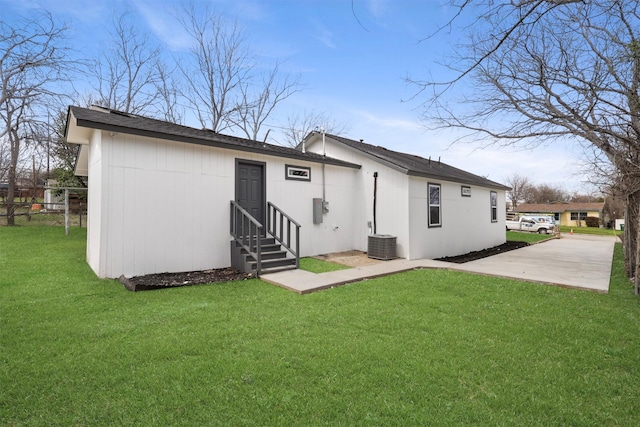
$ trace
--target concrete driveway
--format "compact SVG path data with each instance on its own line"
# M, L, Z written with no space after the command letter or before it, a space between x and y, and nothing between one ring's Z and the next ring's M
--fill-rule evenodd
M609 285L614 244L618 239L614 236L602 236L562 234L561 239L554 239L486 258L450 267L451 269L503 277L520 279L574 288L578 288L607 293L609 289Z
M376 261L357 264L354 268L317 274L302 270L292 270L262 275L260 279L273 284L303 294L375 277L378 277L418 268L448 269L537 282L572 288L584 289L604 293L608 293L615 237L563 234L560 239L554 239L486 258L461 264L424 259L416 260L397 259L389 261Z

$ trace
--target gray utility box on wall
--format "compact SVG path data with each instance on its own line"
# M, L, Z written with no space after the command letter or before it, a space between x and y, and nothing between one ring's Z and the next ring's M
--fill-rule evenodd
M367 253L369 258L373 258L383 260L390 260L396 258L396 236L376 234L368 236L368 249Z
M323 222L323 202L321 198L313 198L313 223L315 224L319 224Z

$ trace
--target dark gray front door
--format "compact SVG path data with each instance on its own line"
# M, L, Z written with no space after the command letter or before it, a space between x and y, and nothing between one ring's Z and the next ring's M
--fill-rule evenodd
M236 202L242 207L263 225L265 224L265 180L264 176L265 164L238 161L236 167Z

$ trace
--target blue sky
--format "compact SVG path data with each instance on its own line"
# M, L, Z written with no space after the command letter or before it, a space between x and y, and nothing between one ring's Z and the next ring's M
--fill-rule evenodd
M433 38L420 42L450 18L452 12L437 0L298 0L213 0L196 2L200 7L206 3L231 20L237 20L244 29L253 52L267 68L277 60L283 61L282 70L300 75L304 88L287 100L267 123L277 139L280 127L286 125L288 116L303 110L324 111L349 128L344 136L396 150L433 158L499 182L516 173L529 177L533 183L558 186L568 191L586 192L580 167L582 150L578 142L551 145L530 150L516 149L480 148L480 144L452 143L460 133L453 130L431 131L420 120L419 99L411 100L417 89L404 81L408 75L419 80L431 76L447 78L445 71L439 64L461 35L459 31L444 32ZM4 19L19 15L26 16L36 8L43 8L51 12L56 19L67 22L73 29L72 42L80 54L96 57L106 38L106 28L115 11L130 10L138 26L155 36L167 54L188 48L188 40L175 23L172 12L181 3L168 0L39 0L0 0L0 9ZM458 91L474 90L471 86L460 85Z

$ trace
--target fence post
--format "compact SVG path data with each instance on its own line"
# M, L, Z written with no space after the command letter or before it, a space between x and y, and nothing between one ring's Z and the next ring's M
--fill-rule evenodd
M69 190L65 188L65 234L69 236Z

